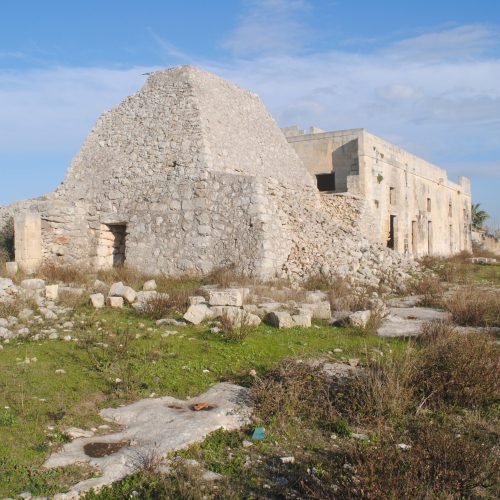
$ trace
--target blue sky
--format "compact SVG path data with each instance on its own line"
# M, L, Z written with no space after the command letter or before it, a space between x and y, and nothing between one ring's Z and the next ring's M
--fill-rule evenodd
M0 12L0 204L52 191L63 179L69 163L100 114L140 88L144 81L143 72L189 62L228 78L259 94L282 127L295 124L304 128L313 125L329 130L363 127L447 169L452 180L461 174L472 178L474 202L478 202L494 216L489 225L500 226L500 3L493 0L376 1L368 0L262 0L222 1L110 0L60 1L19 0L1 3Z

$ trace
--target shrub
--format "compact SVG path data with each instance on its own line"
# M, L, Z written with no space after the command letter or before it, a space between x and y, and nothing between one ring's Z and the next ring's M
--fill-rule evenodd
M276 369L272 371L263 379L258 379L252 388L251 396L256 410L256 415L265 421L275 420L278 425L284 425L292 417L303 419L320 426L328 426L339 417L331 402L333 397L331 379L322 371L321 367L312 367L307 364L291 360L286 360Z
M345 401L341 401L342 407L338 409L344 412L348 417L360 420L384 420L388 418L399 418L406 414L411 406L414 393L412 382L415 372L415 356L412 350L407 350L400 354L394 354L381 361L377 359L369 361L366 366L348 381Z
M0 230L0 260L5 262L14 260L15 256L14 245L14 221L11 216Z
M203 278L202 281L205 284L214 284L218 285L223 288L228 288L232 286L239 285L243 285L251 283L253 281L250 278L237 271L234 265L229 266L221 267L216 268Z
M446 325L436 323L427 329L423 341L426 345L418 352L417 361L414 373L413 382L421 400L420 406L427 405L437 407L447 404L458 405L465 407L488 404L498 399L500 386L498 376L499 364L498 349L492 342L491 336L485 334L452 332Z
M449 310L455 322L460 325L469 326L500 326L500 295L495 291L484 290L477 287L470 286L462 289L456 292L444 301L445 308Z
M248 313L244 311L235 321L226 314L223 314L220 319L220 334L224 339L232 341L241 341L248 337L256 328L249 324Z
M380 443L370 446L356 445L343 460L348 464L347 469L352 471L351 475L339 474L340 483L336 498L471 498L475 489L493 485L497 475L498 459L485 453L485 447L471 439L457 437L456 433L451 430L440 428L425 421L415 423L408 436L404 437L399 443L389 436L384 437ZM402 450L397 446L401 442L411 445L410 449Z
M423 296L420 305L430 307L441 306L441 299L444 292L443 285L436 275L432 274L433 275L425 275L418 279L412 281L409 286L409 292L414 294Z
M39 272L40 276L51 282L60 282L70 284L74 283L79 284L86 284L89 280L89 274L80 268L72 266L61 266L53 262L47 262L41 266Z

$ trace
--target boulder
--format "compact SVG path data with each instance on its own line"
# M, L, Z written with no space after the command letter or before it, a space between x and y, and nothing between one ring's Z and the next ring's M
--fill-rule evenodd
M55 301L58 299L59 291L59 285L55 284L56 285L49 285L45 286L45 296L47 300Z
M112 285L108 294L110 297L123 297L126 292L127 286L124 285L123 282L117 282L113 284Z
M305 309L311 311L312 318L317 319L326 320L330 320L331 316L331 307L329 301L323 301L318 303L310 304L301 304L300 308Z
M128 303L131 304L136 301L137 294L134 289L128 286L125 289L123 296L124 299L127 300Z
M123 297L119 297L111 296L112 297L108 297L107 301L109 306L113 308L123 308L124 302L124 301Z
M209 307L205 304L196 304L198 305L193 305L189 307L187 311L184 315L183 318L190 323L197 325L206 319L212 317L212 313L210 311Z
M292 319L295 325L295 326L306 327L311 327L311 315L306 313L299 313L301 314L292 315Z
M13 281L9 278L0 278L0 291L3 290L5 290L9 288L14 286Z
M288 328L292 327L296 325L293 320L291 315L287 312L284 311L280 312L271 312L266 315L264 320L266 324L280 328Z
M153 291L157 289L157 284L155 280L153 279L145 282L143 286L143 291Z
M205 297L201 296L192 296L188 298L190 306L191 305L196 305L204 303L206 303L206 301Z
M98 294L94 294L90 295L90 298L92 305L95 309L99 309L104 307L105 303L105 299L103 294L101 293L96 293Z
M348 316L348 321L349 325L354 326L352 327L366 328L371 315L371 311L367 310L359 311L353 313Z
M149 291L141 291L137 292L136 301L142 303L148 302L149 301L155 298L158 294L158 292L157 292L153 290Z
M0 338L5 339L9 339L13 337L14 336L12 332L6 328L4 327L0 327Z
M208 301L211 306L232 306L241 307L243 304L243 292L239 289L227 289L223 290L209 290L209 301Z

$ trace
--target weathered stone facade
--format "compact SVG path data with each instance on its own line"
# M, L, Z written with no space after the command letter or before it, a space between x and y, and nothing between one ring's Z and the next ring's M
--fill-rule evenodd
M364 201L355 197L325 201L316 188L314 180L257 96L213 75L189 66L182 66L151 74L143 89L101 116L73 162L63 183L55 192L42 199L16 204L0 211L0 221L9 214L29 211L41 220L41 260L103 269L124 263L148 272L181 275L185 273L207 273L217 267L228 266L258 278L288 278L300 280L318 272L347 275L354 280L376 284L393 268L402 276L414 264L381 245L371 243L361 233L356 215L365 211ZM26 257L18 255L19 264L26 267Z
M448 255L471 250L471 192L469 179L460 176L458 184L449 181L444 170L425 161L392 144L361 129L326 132L314 128L310 133L305 133L296 127L289 127L283 131L311 174L317 176L318 186L329 192L323 196L334 199L339 193L357 195L365 202L364 209L360 214L359 228L368 238L386 245L401 253L417 257L429 254Z

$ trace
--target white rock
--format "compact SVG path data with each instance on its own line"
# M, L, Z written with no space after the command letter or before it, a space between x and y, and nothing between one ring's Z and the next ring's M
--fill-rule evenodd
M122 283L124 282L117 282L113 284L112 285L108 294L110 297L123 297L126 292L127 287Z
M153 290L149 291L141 291L137 292L137 295L136 300L141 303L145 303L157 297L158 293L158 292L157 292Z
M46 299L51 301L55 301L58 299L59 293L59 285L55 284L56 285L49 285L45 286L45 295Z
M303 314L292 315L292 319L294 323L296 326L305 327L311 327L311 315L302 313Z
M196 305L204 303L206 303L206 301L205 297L201 296L192 296L188 298L190 306L191 305Z
M90 295L90 298L92 305L95 309L99 309L104 307L105 303L105 298L103 294L101 293L96 293L98 294L94 294Z
M211 306L232 306L241 307L243 304L243 294L240 289L227 289L223 290L209 290L209 301L208 301Z
M358 311L353 313L348 316L348 323L352 326L356 327L365 328L370 320L371 312L370 310L365 310L363 311Z
M126 287L124 292L123 297L129 304L131 304L136 300L137 294L134 289L128 286L129 287Z
M7 339L13 338L14 336L12 332L6 328L4 327L0 327L0 338Z
M269 325L274 326L278 328L289 328L295 326L295 324L290 314L285 311L280 312L271 312L266 315L265 319L265 323Z
M210 310L207 305L203 304L199 304L197 305L193 305L189 307L187 311L184 315L183 318L187 321L195 325L199 324L206 319L212 317Z
M19 269L18 264L17 262L7 262L5 265L7 275L9 276L13 276L16 275Z
M124 300L123 297L113 296L107 298L107 302L110 307L115 308L123 308L124 304Z
M153 279L145 282L143 286L143 291L153 291L157 289L157 284L155 280Z

